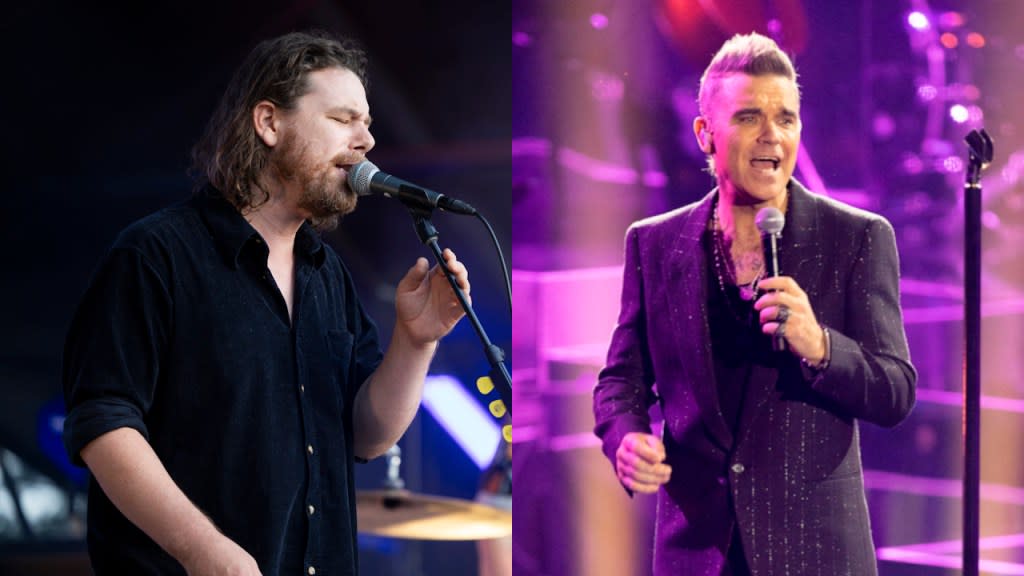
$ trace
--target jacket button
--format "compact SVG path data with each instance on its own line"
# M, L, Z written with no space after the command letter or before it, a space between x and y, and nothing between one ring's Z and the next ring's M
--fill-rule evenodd
M731 466L731 470L736 474L742 474L745 470L745 468L743 464L739 463L736 463Z

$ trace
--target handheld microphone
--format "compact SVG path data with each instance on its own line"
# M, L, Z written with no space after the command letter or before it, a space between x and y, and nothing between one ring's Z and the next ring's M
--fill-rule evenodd
M779 276L780 272L778 262L778 241L785 224L785 216L780 210L774 207L765 207L758 211L755 218L755 223L762 235L762 242L764 254L766 276L771 277ZM774 351L784 351L786 347L786 342L777 332L772 339Z
M453 213L469 215L477 215L477 210L467 203L416 185L381 171L377 166L367 159L353 166L349 171L347 180L349 187L358 195L382 194L386 196L398 199L408 205L429 210L436 208Z

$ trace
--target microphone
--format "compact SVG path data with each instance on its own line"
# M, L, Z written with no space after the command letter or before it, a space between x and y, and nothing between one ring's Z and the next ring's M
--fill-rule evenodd
M468 215L477 215L477 210L467 203L416 185L381 171L377 166L367 159L353 166L349 171L347 180L349 187L358 195L382 194L389 197L395 198L413 207L430 210L435 208L454 213Z
M762 243L764 251L765 269L766 276L771 277L779 276L780 272L778 262L778 241L785 224L784 214L778 209L774 207L765 207L758 211L755 218L755 223L762 235ZM772 339L774 351L784 351L786 347L786 341L776 333Z

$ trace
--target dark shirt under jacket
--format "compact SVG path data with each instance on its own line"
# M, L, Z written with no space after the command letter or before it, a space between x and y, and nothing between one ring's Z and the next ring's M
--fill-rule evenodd
M731 431L735 434L743 404L752 363L769 364L767 341L759 331L760 325L756 321L752 302L742 299L736 286L726 281L720 282L714 265L710 264L707 276L708 310L708 321L711 339L712 356L718 391L719 400L723 415ZM714 232L707 230L702 241L707 262L714 263L713 246Z
M352 405L357 390L383 358L375 326L360 304L351 277L338 256L307 223L296 236L293 320L267 266L268 246L234 207L209 188L195 197L140 220L122 232L96 272L71 325L64 350L63 382L68 411L64 432L66 449L78 464L82 447L104 433L129 426L146 437L178 486L227 535L255 557L264 575L309 573L347 575L357 572L353 469ZM88 545L97 575L184 574L183 568L116 509L94 481L89 490Z

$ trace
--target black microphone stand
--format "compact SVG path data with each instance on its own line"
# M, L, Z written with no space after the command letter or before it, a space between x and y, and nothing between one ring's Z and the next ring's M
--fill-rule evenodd
M981 393L980 366L981 348L980 344L981 304L981 218L982 208L980 174L992 162L994 144L984 129L971 131L965 139L969 152L969 161L966 173L964 193L965 219L964 246L965 319L964 392L963 424L964 444L963 525L962 572L964 576L977 576L979 572L979 537L980 517L979 504L980 482L980 397Z
M492 343L464 293L458 285L454 275L444 262L443 251L437 242L438 232L431 221L433 208L425 208L422 204L399 197L398 199L405 205L413 218L416 231L422 243L429 247L453 289L460 304L482 343L485 355L491 366L490 377L500 395L508 414L511 415L512 405L511 376L504 364L505 354L503 350Z

